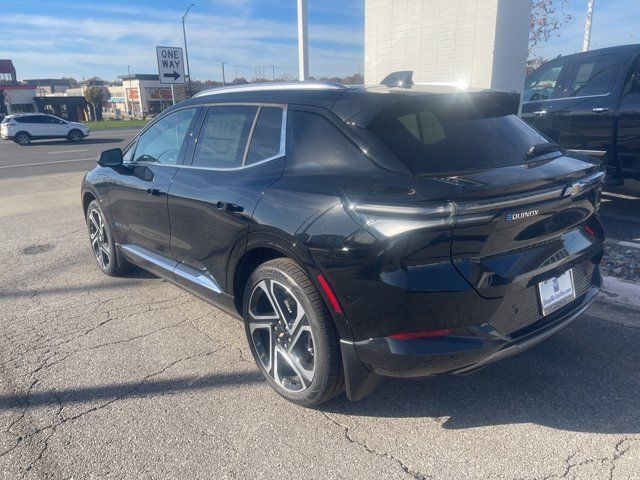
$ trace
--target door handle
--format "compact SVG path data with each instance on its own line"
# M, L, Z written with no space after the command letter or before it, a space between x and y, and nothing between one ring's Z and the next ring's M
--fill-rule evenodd
M547 111L546 109L541 109L543 110L538 110L533 112L533 115L538 116L546 116L548 112Z
M610 108L608 107L595 107L591 110L595 113L602 113L610 111Z
M149 194L155 196L161 196L166 194L166 192L162 191L163 190L152 188L150 188L146 190L148 195Z
M243 212L244 208L243 207L236 204L219 201L218 201L216 205L216 208L222 210L230 212Z

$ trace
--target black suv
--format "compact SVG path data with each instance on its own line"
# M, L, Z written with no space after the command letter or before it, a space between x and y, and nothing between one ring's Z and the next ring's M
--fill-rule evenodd
M608 166L607 182L614 185L623 183L624 177L640 179L640 45L624 45L559 57L544 64L527 78L523 95L522 118L552 140L573 151L598 157Z
M259 368L276 391L293 402L308 406L321 404L344 389L353 401L362 398L385 377L420 377L450 372L466 373L535 345L572 322L593 300L602 282L598 268L602 253L603 230L597 215L603 174L595 162L567 154L517 117L519 96L495 91L466 91L442 85L412 85L408 74L398 74L375 87L351 87L330 83L267 84L220 88L204 92L163 112L124 149L106 150L84 180L81 193L92 249L104 274L119 275L134 263L243 318L249 345Z

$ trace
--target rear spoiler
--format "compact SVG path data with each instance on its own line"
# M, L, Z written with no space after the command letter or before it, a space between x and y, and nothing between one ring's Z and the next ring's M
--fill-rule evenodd
M381 101L378 103L355 114L344 121L349 124L364 128L384 109L396 104L405 103L409 105L414 105L418 102L423 101L441 101L447 99L454 99L461 96L471 101L482 101L484 105L490 108L494 111L496 116L503 115L518 115L520 106L520 94L517 92L508 92L493 90L486 90L471 92L464 91L452 93L428 93L412 92L411 88L407 88L405 92L396 92L386 95L381 95Z

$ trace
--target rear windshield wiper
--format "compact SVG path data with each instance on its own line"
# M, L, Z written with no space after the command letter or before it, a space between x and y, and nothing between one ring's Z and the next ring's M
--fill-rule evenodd
M540 143L529 146L525 155L525 160L529 160L546 154L555 152L559 152L563 153L564 149L559 145L555 143Z

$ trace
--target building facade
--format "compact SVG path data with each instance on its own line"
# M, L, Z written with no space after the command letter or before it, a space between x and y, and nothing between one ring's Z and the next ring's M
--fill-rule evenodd
M29 85L0 85L0 115L23 113L30 113L36 111L35 97L36 87Z
M70 81L65 79L26 79L22 82L28 85L32 85L36 86L36 94L40 96L49 95L56 93L64 93L70 86Z
M481 88L493 88L511 91L522 91L526 68L531 8L531 0L365 0L365 83L378 83L390 72L402 70L413 70L415 82L455 82Z
M119 109L124 115L136 117L151 115L156 115L172 105L174 97L176 103L186 98L186 88L182 85L175 85L172 90L171 85L161 84L157 74L137 74L118 77L122 80L122 85L117 87L109 87L112 99L106 102L112 104L108 108L114 111Z

